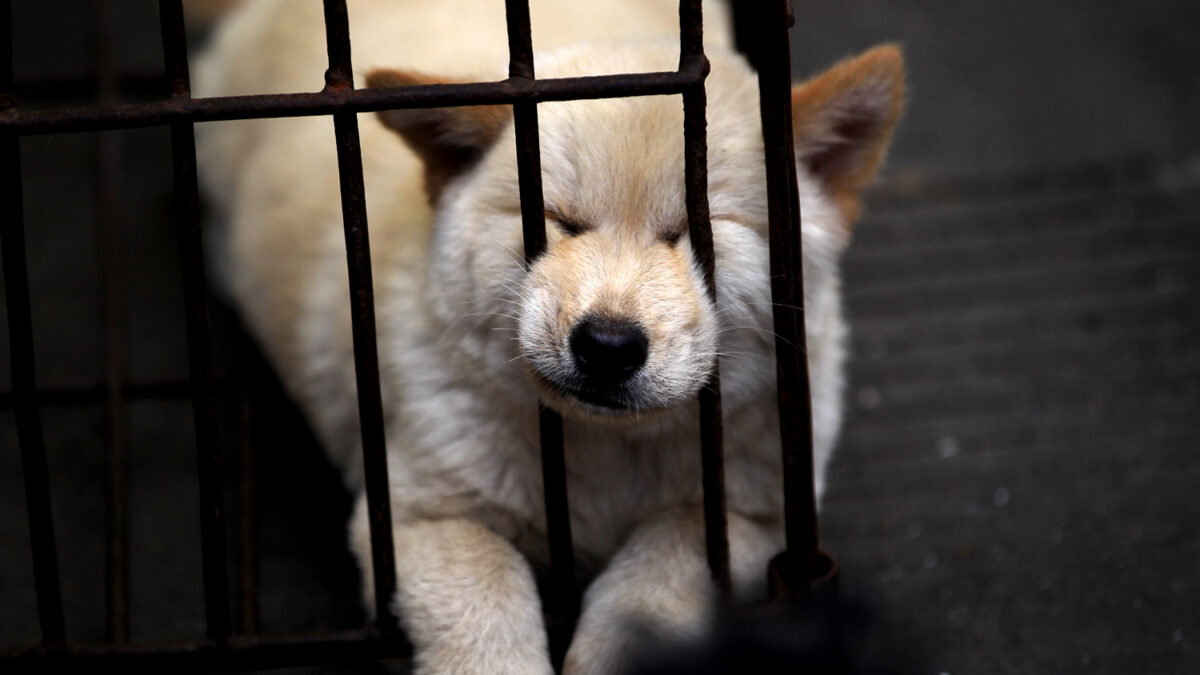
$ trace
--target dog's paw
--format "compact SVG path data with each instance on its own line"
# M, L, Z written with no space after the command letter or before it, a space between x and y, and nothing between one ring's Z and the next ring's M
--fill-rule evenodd
M704 577L694 587L664 588L662 583L654 587L621 574L620 579L601 578L590 592L590 601L582 614L572 642L566 656L563 672L570 675L609 675L623 671L629 657L648 640L679 640L694 636L703 630L709 611L709 599ZM610 588L614 584L605 582L622 582L625 588Z
M610 675L619 671L621 659L627 650L627 646L620 633L615 631L607 635L594 633L577 636L570 646L564 662L563 675Z
M413 519L398 511L393 527L397 587L392 606L414 648L414 671L422 675L491 675L495 674L536 675L552 673L543 618L535 581L528 563L511 544L481 524L468 519L447 518L435 520ZM359 498L350 526L350 544L361 564L368 607L373 596L371 550L365 497Z
M462 650L448 643L435 648L420 650L414 662L414 675L553 675L553 670L546 655L535 650L519 648L503 648L478 650L470 649Z

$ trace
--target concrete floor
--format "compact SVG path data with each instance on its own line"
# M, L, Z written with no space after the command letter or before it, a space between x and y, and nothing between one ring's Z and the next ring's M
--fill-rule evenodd
M846 261L846 296L854 335L848 420L823 507L823 544L840 559L845 589L877 600L886 629L924 673L1200 672L1200 591L1197 486L1200 392L1200 103L1200 6L1187 0L1122 3L1059 1L880 3L797 1L792 53L797 78L880 41L898 41L907 49L912 98L884 179L874 193ZM276 394L257 397L259 479L263 630L293 631L361 625L355 566L341 543L348 499L293 411ZM93 384L104 376L92 170L96 136L82 134L22 140L26 217L39 381L45 387ZM185 400L138 401L128 406L133 639L193 639L204 631L190 414ZM163 128L122 132L121 192L128 375L134 381L184 378L187 365L175 240L169 217L169 137ZM102 410L76 405L43 410L70 637L84 642L103 639ZM38 640L19 460L11 412L0 417L0 648ZM87 73L86 2L65 3L50 17L43 2L14 1L18 81ZM136 74L161 68L153 3L117 3L121 66ZM0 353L7 354L7 331L0 331Z

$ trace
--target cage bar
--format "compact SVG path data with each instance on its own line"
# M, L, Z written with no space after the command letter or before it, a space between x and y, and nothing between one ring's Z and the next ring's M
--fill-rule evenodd
M552 662L556 668L561 668L573 629L578 607L578 599L575 584L575 566L566 478L562 417L555 411L539 401L538 410L544 500L550 567L549 591L546 601L547 627ZM537 102L525 101L513 103L519 189L522 217L525 262L528 267L544 252L546 245L545 216L541 172ZM509 78L536 81L528 0L506 0L506 18L510 58Z
M0 220L0 247L2 254L10 345L10 355L13 401L21 455L33 560L34 581L43 644L60 645L65 639L64 617L47 466L39 411L36 399L36 381L30 296L25 248L21 167L19 140L15 134L0 132L0 204L7 206L5 217ZM11 3L6 0L0 8L0 58L5 59L0 69L0 114L7 112L15 104L13 95Z
M35 405L39 407L59 407L104 405L107 397L108 384L100 383L91 386L67 387L52 387L40 388L30 395ZM166 400L190 397L192 389L191 382L180 380L145 381L127 381L121 385L126 400L142 399L147 400ZM0 409L11 409L17 406L18 395L12 391L0 392ZM218 389L222 385L218 381Z
M201 530L207 634L211 640L224 641L230 633L229 585L227 563L222 465L217 433L217 419L212 337L202 237L199 219L199 196L193 123L176 121L171 127L176 215L183 279L201 508ZM166 76L172 98L187 99L190 95L185 26L180 0L161 0L159 6Z
M119 132L97 134L94 172L96 196L96 215L100 235L98 245L102 271L100 283L102 289L101 318L105 356L105 576L106 598L105 634L108 642L124 643L128 635L128 545L127 454L125 444L124 380L125 346L123 329L120 206L118 201L121 154ZM110 5L104 0L91 0L91 49L96 100L99 105L112 105L116 102L119 83L111 48L113 29Z
M778 402L783 469L785 526L787 550L771 562L774 594L795 597L802 595L821 569L818 546L812 438L812 416L805 325L801 222L791 114L791 86L789 30L792 18L789 0L772 0L757 6L760 104L767 178L771 283L775 340Z
M715 360L712 372L699 394L702 474L707 559L711 575L722 599L728 601L731 595L731 585L724 468L723 426L719 369ZM689 226L689 237L695 258L703 271L709 296L716 302L715 263L707 188L706 93L702 81L684 92L685 176L686 198ZM680 69L687 67L707 75L710 66L703 52L702 0L683 0L680 5L681 48Z
M396 589L395 563L385 437L378 360L371 263L357 116L354 112L341 111L333 114L349 278L351 316L358 404L363 450L363 472L368 507L376 609L375 625L382 632L392 632L398 626L390 605ZM354 88L346 5L344 0L325 0L324 5L329 68L326 74L326 91L348 91Z
M269 94L203 98L181 98L111 107L69 108L42 110L9 110L0 116L0 130L23 135L33 135L166 125L181 121L194 122L332 115L338 112L376 112L382 110L539 102L675 94L680 94L702 76L695 71L680 71L533 80L513 78L495 82L422 85L402 88L326 89L315 93Z
M97 107L32 111L16 110L12 98L10 2L4 0L0 23L6 67L0 71L0 185L11 216L1 224L14 380L11 393L0 393L0 407L13 407L17 417L29 505L37 591L44 646L4 652L0 657L18 668L103 665L143 671L225 671L409 655L411 648L395 628L389 605L396 584L363 178L356 114L387 109L499 104L513 104L527 265L545 249L545 236L536 107L537 102L682 93L685 113L685 177L690 240L712 298L716 291L707 195L705 90L708 62L703 53L701 0L681 0L679 71L536 80L527 0L506 1L510 49L510 77L503 81L354 90L345 0L324 0L329 68L322 92L193 99L190 94L183 17L180 0L160 0L164 59L171 96L165 100L131 105L112 105L117 79L101 55L98 68L106 91ZM220 457L217 451L214 372L199 219L193 126L195 122L330 114L334 118L345 228L366 485L370 511L377 612L374 629L298 636L231 636ZM105 306L110 368L102 386L36 390L21 207L19 136L153 126L171 126L192 382L134 383L122 378L118 305ZM45 459L37 406L105 403L110 421L110 459L121 442L120 416L124 401L135 398L191 395L197 435L208 640L181 644L66 646ZM807 580L821 569L812 492L811 417L804 347L799 215L790 120L790 66L786 29L792 18L787 0L733 4L739 45L758 58L768 177L773 281L789 552L771 564L776 576ZM553 659L561 665L577 607L560 416L541 405L539 413L551 572L548 621ZM730 587L719 378L716 371L700 393L706 552L713 580L724 598ZM258 594L246 561L253 558L253 459L246 446L240 456L239 594L240 628L251 633L257 616L247 603ZM128 620L116 607L113 564L109 571L110 625ZM123 498L123 476L109 476L111 492ZM105 286L107 299L119 298L119 276ZM112 163L117 153L110 148L100 159ZM116 208L100 204L101 218ZM121 509L110 498L110 518ZM118 630L110 629L109 641L120 641Z
M198 641L148 645L140 644L108 645L71 645L52 651L34 648L2 653L6 672L29 673L111 671L126 673L145 673L149 675L253 671L321 664L361 664L371 660L404 658L411 655L412 647L407 641L371 631L353 630L305 634L244 637L235 635L224 642Z
M237 407L237 423L238 489L236 495L237 520L236 547L237 582L235 586L237 610L236 630L243 635L251 635L259 632L259 586L260 576L258 538L257 466L253 443L255 422L252 402L255 397L255 382L260 380L264 366L251 343L251 338L239 329L236 333L236 356L239 368Z

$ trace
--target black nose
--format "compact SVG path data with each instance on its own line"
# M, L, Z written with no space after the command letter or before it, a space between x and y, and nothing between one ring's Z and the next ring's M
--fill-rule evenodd
M642 328L632 322L588 316L584 318L572 331L569 342L576 365L580 372L591 379L609 384L618 384L627 380L643 365L647 357L648 337Z

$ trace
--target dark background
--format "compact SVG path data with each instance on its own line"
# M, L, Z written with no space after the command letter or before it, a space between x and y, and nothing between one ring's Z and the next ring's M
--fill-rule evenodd
M1186 0L1134 2L937 0L921 3L797 1L792 62L797 79L881 41L901 42L908 57L911 101L883 179L873 192L845 264L845 291L854 336L847 421L823 506L823 544L839 558L845 588L875 599L885 616L884 628L931 673L1200 672L1200 563L1197 441L1200 436L1200 124L1200 4ZM349 501L300 422L265 377L254 379L262 568L261 629L272 632L361 626L356 571L342 536ZM98 133L22 139L25 216L39 385L51 389L91 386L104 380L104 331L95 167ZM130 458L132 640L195 639L204 633L191 404L177 396L129 402L125 443ZM182 381L188 372L178 257L170 210L169 138L166 128L109 132L120 144L116 212L119 223L125 375L133 383ZM43 407L69 637L86 643L103 640L104 416L101 404ZM16 69L21 106L84 103L51 92L92 72L88 2L14 2ZM11 409L0 409L0 647L31 645L38 637L19 454ZM156 4L112 3L117 65L127 76L119 99L139 100L162 68ZM230 320L219 315L222 372L234 383L241 372ZM237 405L229 405L223 429L231 439ZM0 358L0 383L7 388L8 356Z

